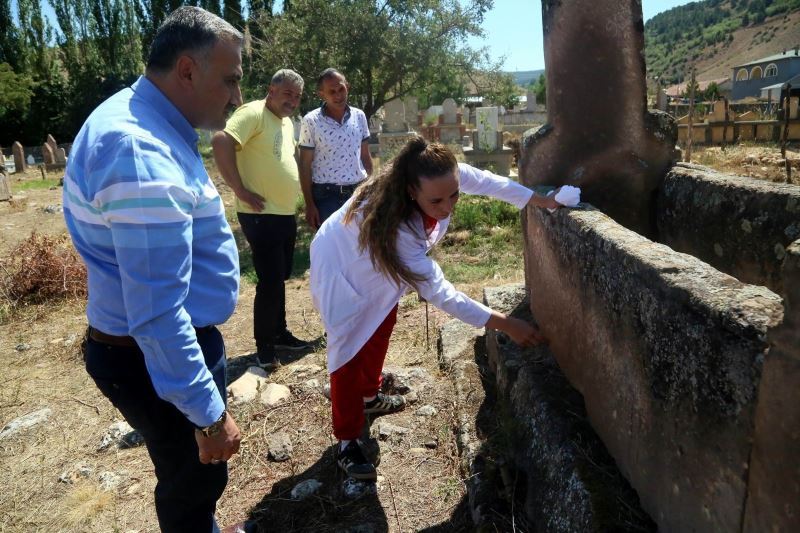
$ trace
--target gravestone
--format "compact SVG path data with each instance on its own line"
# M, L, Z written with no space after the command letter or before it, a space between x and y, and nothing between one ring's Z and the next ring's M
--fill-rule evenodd
M412 128L417 125L419 117L419 105L417 97L407 97L404 99L405 111L405 120L408 126Z
M0 201L7 201L11 199L11 194L10 187L4 166L0 171Z
M45 143L42 147L42 153L43 161L45 165L53 165L55 162L55 157L54 150L49 143Z
M536 96L535 92L529 90L526 94L526 111L535 111L537 103L536 100Z
M457 124L457 107L455 102L452 98L448 98L444 100L442 106L443 124L452 125Z
M395 157L395 156L414 134L409 128L406 118L406 111L404 102L400 99L394 99L384 104L384 120L382 128L382 132L378 134L378 153L381 160L381 164L384 164Z
M462 106L462 124L467 125L469 125L470 117L470 108L466 106Z
M383 132L388 133L403 133L408 132L408 127L405 116L405 106L403 101L399 99L394 99L384 104L384 113Z
M66 152L64 148L58 148L55 153L55 158L56 164L65 165L66 165Z
M35 160L32 154L28 154L27 159L26 157L26 162L28 166L31 166L35 164Z
M15 168L15 172L20 173L25 172L26 168L26 161L23 146L19 142L15 142L12 146L12 151L14 162Z
M663 111L663 112L667 111L668 103L668 97L666 93L663 89L659 87L657 91L656 100L656 107L659 111Z
M798 113L798 102L800 101L800 97L791 97L789 105L789 115L790 119L799 119L800 117Z
M46 140L46 144L48 144L54 154L58 148L57 142L56 141L54 137L50 134L49 133Z
M502 143L498 142L499 124L499 107L478 107L476 110L476 140L473 144L475 148L482 151L489 152L496 150Z

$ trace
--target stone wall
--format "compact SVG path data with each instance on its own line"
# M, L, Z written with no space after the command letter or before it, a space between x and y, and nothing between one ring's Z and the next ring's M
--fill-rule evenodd
M767 182L717 172L702 166L681 163L672 168L661 185L657 203L657 222L659 241L678 251L690 254L745 282L766 286L780 294L782 290L782 268L788 246L800 236L800 186Z
M625 228L591 207L585 210L561 210L553 214L528 208L523 218L526 237L526 284L531 292L531 309L549 340L551 350L571 384L581 392L592 425L641 499L642 505L662 531L742 531L745 515L753 441L767 445L771 454L761 467L765 480L778 464L797 465L798 452L791 441L774 442L771 435L756 434L763 427L768 432L778 421L765 417L759 404L762 371L772 368L769 335L782 323L784 310L779 296L764 287L744 284L698 259L653 242ZM781 498L766 481L757 486L762 499L778 504ZM800 385L797 379L783 384L782 402L795 397ZM785 476L797 486L798 473L787 469ZM775 516L766 517L781 526Z

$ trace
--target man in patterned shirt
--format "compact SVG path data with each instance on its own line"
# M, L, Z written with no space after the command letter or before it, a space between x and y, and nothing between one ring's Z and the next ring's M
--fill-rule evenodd
M372 173L372 161L368 147L369 131L367 119L362 110L349 106L347 102L349 86L343 74L332 67L322 72L317 81L318 94L323 101L322 106L306 114L302 119L299 142L300 146L300 180L306 207L306 221L315 229L346 202L360 182Z
M153 39L144 77L104 101L86 120L75 140L64 178L64 216L75 247L86 263L88 275L88 338L84 356L87 371L100 390L143 437L156 471L155 507L162 532L219 532L214 516L215 506L227 483L227 460L238 451L241 437L233 417L225 411L226 364L224 342L216 326L226 321L235 309L239 277L237 248L219 194L208 176L197 148L197 129L223 129L228 109L240 105L242 34L219 17L197 7L181 7L166 18Z

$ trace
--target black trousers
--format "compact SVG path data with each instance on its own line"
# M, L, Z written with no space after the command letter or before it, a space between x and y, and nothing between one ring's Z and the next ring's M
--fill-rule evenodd
M297 223L294 215L278 215L238 213L238 218L244 234L251 248L254 267L258 278L254 306L254 335L257 351L270 350L276 337L287 330L285 311L285 282L291 275L297 230Z
M98 342L90 338L84 353L86 368L100 390L121 413L128 423L142 434L154 467L157 480L155 491L155 506L160 527L163 532L219 532L214 516L216 504L227 483L228 475L226 463L204 465L199 462L199 452L194 434L194 426L174 405L163 400L157 396L146 368L142 352L137 347L121 347ZM207 365L223 398L226 398L226 365L225 348L221 334L215 327L198 329L197 337Z

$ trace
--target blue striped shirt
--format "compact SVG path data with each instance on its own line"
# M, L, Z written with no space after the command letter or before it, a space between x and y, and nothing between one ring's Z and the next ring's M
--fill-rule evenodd
M187 120L156 86L143 76L134 84L110 97L90 115L75 139L64 178L63 201L67 228L88 269L88 324L110 335L132 335L144 354L146 366L158 396L178 407L195 425L206 426L218 419L225 405L206 366L193 328L224 323L232 314L238 294L238 252L218 192L209 178L197 149L198 135Z

